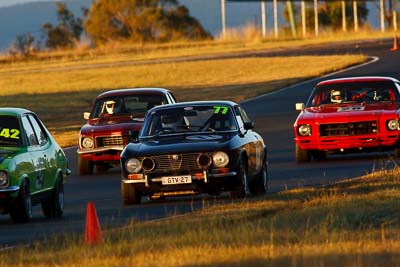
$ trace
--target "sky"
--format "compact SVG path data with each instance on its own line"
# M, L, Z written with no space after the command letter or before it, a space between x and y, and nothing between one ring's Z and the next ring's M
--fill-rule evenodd
M0 0L0 7L10 6L12 5L24 3L30 2L34 2L38 0Z

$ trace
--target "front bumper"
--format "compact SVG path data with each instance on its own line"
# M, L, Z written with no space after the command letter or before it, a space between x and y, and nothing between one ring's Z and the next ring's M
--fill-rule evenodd
M77 150L77 154L82 158L89 161L114 162L119 162L120 160L120 155L122 151L124 148L124 146L109 146L107 147L102 147L91 149L79 149Z
M121 152L124 148L124 146L108 146L106 147L101 147L90 149L79 149L78 148L77 153L81 155L87 154L90 154L103 153L111 151L117 151Z
M351 150L356 149L360 150L367 149L372 150L391 149L399 144L400 134L396 133L390 133L392 134L378 135L350 136L338 136L318 138L304 137L296 137L295 141L299 147L303 150L324 150L328 151L339 150Z
M18 186L10 186L6 188L0 188L0 193L13 193L19 191L20 187Z
M201 181L203 184L207 184L216 180L222 179L226 177L234 177L238 174L234 171L230 171L225 173L218 173L212 174L208 173L205 171L203 171L201 176L191 174L192 181ZM148 187L153 183L157 183L161 184L162 182L162 176L158 176L151 178L146 174L144 174L142 179L123 179L122 182L128 184L143 184L147 187Z

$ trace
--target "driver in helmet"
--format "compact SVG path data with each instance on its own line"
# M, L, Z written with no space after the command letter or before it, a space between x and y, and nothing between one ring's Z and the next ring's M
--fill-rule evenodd
M341 103L343 99L342 98L341 91L337 90L332 90L331 93L331 102L334 103Z
M175 131L180 127L184 125L184 120L182 115L177 113L173 113L175 114L167 114L163 115L161 120L163 129L164 128L167 128Z
M106 113L110 115L114 114L114 111L116 102L113 100L109 100L105 102L105 111L108 112Z

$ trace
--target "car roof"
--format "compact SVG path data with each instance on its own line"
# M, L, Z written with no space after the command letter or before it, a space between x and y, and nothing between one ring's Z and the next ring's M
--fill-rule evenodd
M21 116L23 114L28 113L32 113L31 111L26 109L13 107L1 107L0 110L0 115L6 115L17 116Z
M173 108L177 107L196 106L215 105L221 105L230 106L232 107L239 104L232 101L224 100L214 100L212 101L195 101L183 102L173 103L175 104L162 105L154 107L152 110L159 110Z
M366 82L371 82L388 81L400 83L399 82L397 79L391 77L377 76L366 76L362 77L354 77L342 78L332 79L324 81L319 82L316 86L325 85L339 83L347 83Z
M111 90L101 93L95 98L99 99L114 96L132 95L139 94L153 94L157 95L161 94L164 95L169 92L171 92L170 90L163 88L125 88L123 89L119 89Z

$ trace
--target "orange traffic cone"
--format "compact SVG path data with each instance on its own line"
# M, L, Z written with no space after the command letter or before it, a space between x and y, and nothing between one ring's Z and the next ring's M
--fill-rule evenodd
M396 34L395 33L394 38L393 47L389 50L393 51L397 51L399 50L398 45L398 39Z
M98 217L93 203L88 201L86 219L85 236L85 240L86 244L92 245L93 244L98 244L103 242L103 238Z

